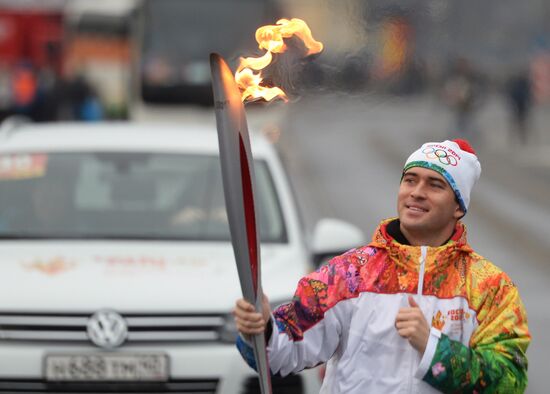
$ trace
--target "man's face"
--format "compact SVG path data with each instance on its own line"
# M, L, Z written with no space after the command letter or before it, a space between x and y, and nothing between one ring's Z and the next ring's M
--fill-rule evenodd
M413 167L406 172L402 179L398 195L398 215L402 226L408 233L420 236L431 234L438 234L445 231L452 231L457 220L464 214L455 198L455 194L450 186L440 174L433 170L420 167Z

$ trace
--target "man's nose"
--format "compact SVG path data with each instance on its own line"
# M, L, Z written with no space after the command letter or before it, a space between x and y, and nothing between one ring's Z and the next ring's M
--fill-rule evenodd
M410 193L413 198L425 198L426 196L425 184L423 182L419 182L415 184Z

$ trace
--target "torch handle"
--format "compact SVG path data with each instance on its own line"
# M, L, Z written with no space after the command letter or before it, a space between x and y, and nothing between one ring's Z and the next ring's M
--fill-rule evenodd
M265 334L259 334L253 336L254 350L254 354L257 364L257 371L264 371L259 374L259 380L261 392L263 394L272 394L272 387L271 382L270 371L268 363L267 353L265 343Z

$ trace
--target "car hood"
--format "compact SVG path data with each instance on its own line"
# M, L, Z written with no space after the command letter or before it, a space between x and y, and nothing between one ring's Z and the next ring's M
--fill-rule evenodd
M2 242L1 246L0 265L2 272L0 279L0 311L59 312L92 312L101 308L110 308L124 312L175 312L184 313L229 311L241 295L241 291L231 243L141 242L86 242L66 241L50 242L36 241ZM298 280L309 269L303 249L284 245L270 245L261 246L262 258L262 280L265 291L273 301L290 299Z

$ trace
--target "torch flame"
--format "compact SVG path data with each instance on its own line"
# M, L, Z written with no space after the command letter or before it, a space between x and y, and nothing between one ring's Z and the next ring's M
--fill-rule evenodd
M261 85L263 79L260 72L271 63L273 58L272 53L282 53L287 49L284 39L292 37L294 35L302 40L307 50L306 56L318 53L323 50L323 44L315 40L312 36L311 30L303 20L296 18L290 20L286 19L281 19L274 25L263 26L257 29L255 37L260 49L268 51L262 56L257 58L253 57L241 58L240 63L235 74L235 79L239 88L242 93L242 101L251 100L262 98L269 101L277 97L287 101L287 97L283 90L277 87L267 87Z

